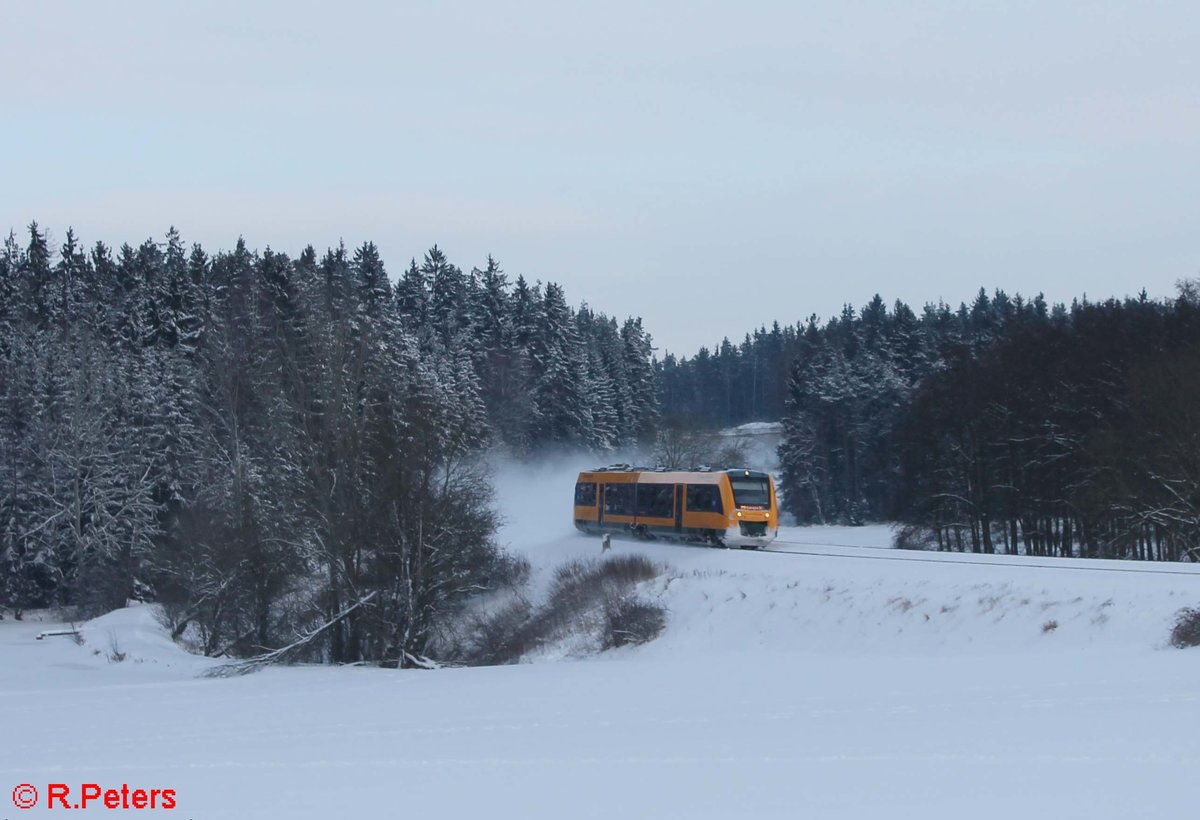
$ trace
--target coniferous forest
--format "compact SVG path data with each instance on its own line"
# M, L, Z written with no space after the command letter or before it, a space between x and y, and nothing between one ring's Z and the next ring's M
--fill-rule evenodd
M982 552L1194 561L1200 548L1200 293L1187 281L1174 299L1078 300L1069 306L981 290L970 305L887 306L880 297L829 320L766 328L691 357L657 356L639 318L618 320L569 303L560 285L509 279L493 259L465 273L436 247L391 276L373 243L286 255L237 246L211 254L170 230L163 241L84 248L70 230L59 247L35 224L0 248L0 611L68 605L85 617L136 599L161 601L177 634L191 629L209 655L253 655L311 635L307 656L334 662L421 664L462 602L518 578L524 569L498 547L485 452L532 460L563 447L603 455L646 448L671 425L713 429L751 421L783 421L781 498L798 523L898 522L901 547Z
M813 317L796 327L760 329L737 347L725 339L714 354L706 349L688 360L668 356L658 363L665 421L690 415L718 428L755 420L783 420L784 440L780 449L782 502L800 523L900 522L900 546L971 552L1171 560L1200 558L1200 296L1193 282L1182 282L1176 299L1155 301L1145 297L1064 305L981 290L970 305L927 304L919 314L898 301L890 310L879 295L859 311L849 307L825 324Z
M569 306L561 286L509 280L493 259L466 273L434 247L392 281L374 244L288 255L237 247L210 255L171 230L162 242L84 249L71 231L57 250L35 223L23 243L10 234L0 253L0 611L53 605L74 607L84 617L139 599L162 601L176 631L197 630L209 655L252 655L321 629L314 656L334 662L421 663L443 620L457 605L523 571L495 543L496 520L479 455L488 447L526 459L560 446L601 452L651 437L657 408L650 340L637 318L623 321Z

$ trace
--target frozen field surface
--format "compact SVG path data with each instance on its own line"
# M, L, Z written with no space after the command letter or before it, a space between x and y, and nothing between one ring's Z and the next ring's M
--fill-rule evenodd
M364 668L280 668L237 679L196 678L212 662L185 654L164 637L149 606L121 610L84 626L82 646L67 637L34 638L51 623L0 621L0 817L43 815L45 807L17 813L7 796L18 784L121 787L175 789L178 805L171 815L195 818L467 817L472 818L658 817L981 818L1194 818L1196 773L1200 768L1200 651L1164 647L1175 611L1200 604L1200 577L1187 566L1103 563L1058 562L1053 569L998 557L982 564L956 556L886 552L887 528L786 530L793 551L841 549L844 554L778 554L614 541L614 553L641 552L669 568L641 591L669 609L668 629L655 643L585 658L488 668L396 672ZM563 559L599 555L599 541L564 532L532 537L510 524L506 538L535 564L535 587Z

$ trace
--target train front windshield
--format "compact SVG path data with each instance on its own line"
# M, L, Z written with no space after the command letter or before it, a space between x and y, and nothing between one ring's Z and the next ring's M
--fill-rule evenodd
M767 478L733 477L731 482L735 505L739 507L752 507L768 509L770 505L770 492Z

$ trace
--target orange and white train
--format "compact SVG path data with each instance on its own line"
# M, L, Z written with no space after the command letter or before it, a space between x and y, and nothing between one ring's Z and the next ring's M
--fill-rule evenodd
M673 540L707 542L714 545L755 549L769 544L778 534L778 506L774 482L768 473L744 469L678 471L633 468L623 464L580 473L575 487L574 522L580 531L624 533L643 538L665 538Z

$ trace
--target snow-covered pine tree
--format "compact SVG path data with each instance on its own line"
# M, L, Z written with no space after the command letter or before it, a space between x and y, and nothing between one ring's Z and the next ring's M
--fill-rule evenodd
M653 364L653 347L650 335L644 331L641 319L632 317L625 320L621 329L626 376L631 404L628 434L634 442L647 443L652 441L659 414L658 395Z
M449 262L442 251L436 245L426 253L421 271L429 286L430 295L428 320L435 337L445 349L449 349L459 332L466 329L468 316L467 283L461 269Z
M614 449L619 441L617 398L613 383L601 354L600 334L609 326L605 317L595 315L585 303L576 313L575 319L586 359L584 378L584 389L592 419L591 434L588 444L593 450L606 451Z
M417 266L415 258L395 285L395 301L402 326L412 334L423 332L428 326L429 308L428 282L422 269Z
M528 446L529 423L532 411L529 389L529 365L527 351L517 346L513 318L513 306L508 290L507 277L490 255L486 267L479 275L478 295L474 301L475 359L480 382L481 396L492 428L500 441L519 453L525 452Z
M540 313L541 321L532 334L530 344L534 378L533 393L540 415L535 427L534 441L540 445L562 445L589 440L591 431L592 419L584 389L586 362L581 341L561 287L554 283L547 283Z

